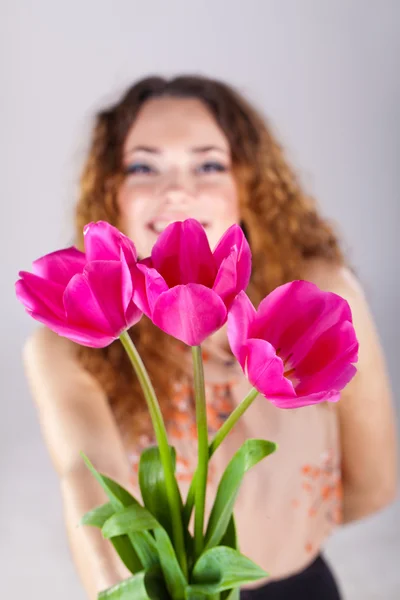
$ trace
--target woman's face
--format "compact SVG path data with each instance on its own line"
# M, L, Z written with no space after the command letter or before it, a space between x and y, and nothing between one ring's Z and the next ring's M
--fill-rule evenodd
M232 171L230 146L227 139L204 104L196 99L159 98L148 100L141 109L126 138L123 150L123 164L126 175L118 194L118 203L124 231L134 242L141 258L148 256L158 236L169 223L192 217L201 222L205 229L212 249L226 229L234 223L239 223L239 205L237 188Z

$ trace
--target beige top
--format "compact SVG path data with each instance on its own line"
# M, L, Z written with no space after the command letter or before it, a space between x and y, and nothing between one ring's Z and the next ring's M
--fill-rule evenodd
M241 552L253 560L270 574L269 580L288 576L306 567L320 551L321 545L341 519L341 483L338 426L334 405L325 404L290 410L279 409L259 395L211 459L207 500L208 515L221 476L230 459L247 438L259 438L271 440L279 445L278 450L246 473L235 507L235 515ZM210 438L234 407L241 401L251 387L245 378L237 362L228 354L203 344L203 353ZM166 419L170 443L177 449L177 475L182 494L185 499L197 460L196 427L191 389L189 385L181 384L177 388L171 413ZM133 485L140 497L136 475L140 452L155 440L142 436L134 450L128 451L133 470Z

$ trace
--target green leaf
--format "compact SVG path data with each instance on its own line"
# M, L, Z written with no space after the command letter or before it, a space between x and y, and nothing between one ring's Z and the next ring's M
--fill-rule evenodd
M238 550L238 544L236 528L235 522L234 515L232 514L227 527L225 533L222 537L220 545L228 547L233 549Z
M220 546L225 546L239 551L234 515L232 515L230 520L226 531L221 541ZM227 590L219 594L220 600L239 600L240 592L238 588L232 590Z
M120 558L127 568L134 574L138 572L142 569L142 564L129 539L126 535L111 538L111 542ZM101 529L108 518L110 518L115 512L110 502L91 510L81 519L81 524L84 525L97 527Z
M184 532L185 534L185 546L187 557L188 566L188 570L190 573L194 565L195 560L194 539L190 532L189 532L186 528Z
M164 471L162 464L158 446L154 446L148 448L142 452L139 465L139 483L142 497L145 507L155 516L159 523L167 532L171 539L173 539L172 524L165 482ZM172 457L175 469L176 459L176 452L174 448L170 447ZM183 502L181 509L183 509Z
M139 502L126 490L116 482L110 478L98 472L87 457L82 452L83 459L86 465L92 474L99 483L107 495L114 510L116 511L132 504L139 504Z
M105 537L110 538L124 534L131 534L138 531L150 529L154 531L156 547L158 552L161 568L163 572L167 588L171 596L175 600L183 600L185 597L185 591L187 582L183 574L178 561L171 541L167 533L164 529L147 509L138 505L132 505L112 516L104 525L102 530Z
M226 596L222 595L220 596L225 600L240 600L240 590L239 588L235 588L228 592L224 592L223 595L224 593L228 594Z
M169 600L169 598L162 580L162 574L159 567L157 567L138 573L134 576L102 592L98 596L98 600Z
M142 564L128 536L124 535L121 535L110 540L115 550L122 561L131 573L134 574L138 573L142 568Z
M105 538L111 538L120 535L134 533L138 531L144 531L153 530L159 527L159 523L147 509L138 504L134 504L112 515L103 525L102 531Z
M172 522L170 516L169 504L166 489L164 473L158 446L153 446L143 451L140 458L139 469L139 482L143 501L145 506L167 533L170 539L173 540ZM193 539L189 532L186 528L184 532L185 538L185 548L189 566L193 566L193 558L190 565L193 554ZM175 448L171 446L170 448L174 469L176 465L176 453ZM183 503L180 495L179 495L181 514L183 510Z
M219 598L219 594L215 595L207 594L193 590L189 587L187 587L185 593L185 599L188 600L214 600L214 598Z
M115 511L110 502L107 503L95 508L84 515L80 524L97 527L101 529L106 521L115 513Z
M199 558L194 568L192 575L192 584L186 589L190 593L196 592L198 593L213 594L217 593L251 583L267 576L267 573L252 561L235 550L222 546L218 546L207 551Z
M129 563L140 565L133 572L135 573L142 568L147 569L154 565L159 564L158 554L155 545L155 539L146 531L142 531L135 534L129 534L128 537L132 548L133 556ZM126 490L116 482L110 478L98 472L87 457L82 453L86 465L96 479L104 490L108 497L111 505L116 514L126 507L132 505L140 506L137 500ZM113 544L118 553L118 548L122 548L127 549L127 544L124 542L116 542L114 537ZM126 555L124 558L119 554L123 562L128 566L126 562Z
M221 479L213 507L210 516L205 538L205 551L219 544L228 526L233 510L234 505L245 473L264 458L276 450L276 444L265 440L249 439L242 446L233 457L227 467Z
M174 600L183 600L185 597L185 590L187 585L187 581L178 562L173 545L167 533L163 528L160 527L154 531L157 547L160 553L160 561L167 587L171 595Z

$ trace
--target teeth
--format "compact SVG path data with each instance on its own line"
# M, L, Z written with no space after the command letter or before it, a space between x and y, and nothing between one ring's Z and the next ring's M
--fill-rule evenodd
M169 224L170 225L173 221L155 221L151 223L151 228L158 234L163 232ZM201 223L203 227L207 227L207 223Z
M156 233L160 233L164 231L164 229L172 222L168 221L169 222L163 221L159 221L157 222L153 222L152 227Z

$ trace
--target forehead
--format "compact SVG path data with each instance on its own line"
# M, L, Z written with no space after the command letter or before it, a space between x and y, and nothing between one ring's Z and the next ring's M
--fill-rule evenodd
M220 128L206 105L198 99L164 98L155 98L147 101L140 110L136 119L128 133L124 146L125 152L137 145L145 145L159 147L174 145L201 146L216 145L229 151L229 142Z

